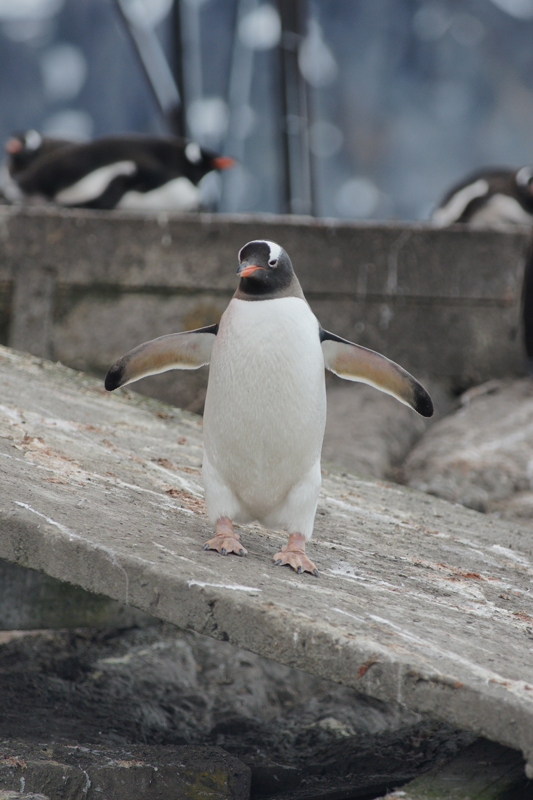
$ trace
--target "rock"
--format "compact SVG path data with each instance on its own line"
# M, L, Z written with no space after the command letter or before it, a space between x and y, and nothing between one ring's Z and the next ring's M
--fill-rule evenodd
M245 763L251 772L252 798L276 797L297 790L306 798L326 789L376 791L411 778L472 741L473 736L415 715L396 705L369 700L353 690L262 658L225 643L163 625L143 629L3 634L0 640L0 739L66 745L82 744L91 751L122 748L123 753L138 745L220 747Z
M531 797L531 782L524 776L524 761L518 752L486 740L480 739L446 764L433 769L396 791L387 794L385 800L472 800L526 800Z
M448 393L435 382L425 382L435 404L435 416L426 420L392 397L363 384L331 379L328 383L328 414L322 454L325 460L341 465L356 473L369 475L379 478L394 478L398 467L402 463L413 446L434 422L452 410L453 402Z
M24 793L12 790L0 790L0 800L49 800L49 798L42 794L29 793Z
M509 383L492 381L463 395L461 410L438 422L428 431L408 456L403 469L405 482L412 487L483 512L496 512L503 517L533 519L533 381L527 378Z
M12 740L0 742L0 787L11 789L22 786L32 791L44 786L54 800L69 800L74 797L83 797L89 800L174 800L196 800L200 797L210 800L248 800L250 787L250 771L240 760L216 747L164 747L141 745L122 747L112 747L48 744L44 745Z

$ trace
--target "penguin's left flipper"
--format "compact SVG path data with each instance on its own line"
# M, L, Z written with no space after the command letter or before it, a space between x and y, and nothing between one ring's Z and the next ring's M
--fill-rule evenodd
M190 331L163 336L140 345L123 356L112 365L105 378L105 387L109 392L147 376L161 373L173 369L196 369L209 363L213 344L218 330L218 324Z
M428 393L416 379L400 366L381 355L321 329L320 335L326 368L342 378L368 384L394 397L402 403L409 406L426 418L433 415L433 403Z

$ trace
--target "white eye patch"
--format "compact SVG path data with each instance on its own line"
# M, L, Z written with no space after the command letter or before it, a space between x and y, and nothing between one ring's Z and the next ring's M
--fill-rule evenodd
M200 146L195 142L190 142L185 148L185 155L189 162L193 164L199 163L202 159L202 155Z
M26 133L25 138L25 143L28 149L32 150L36 150L40 146L42 142L42 138L40 134L35 130L31 130Z
M265 244L267 244L269 248L270 252L269 262L268 262L271 266L278 261L281 255L282 249L278 244L267 240L263 240Z
M516 175L516 180L517 184L523 186L527 188L529 184L533 177L533 169L531 166L527 166L520 169Z
M245 249L252 245L263 244L267 245L269 249L269 253L268 264L272 267L276 266L282 253L282 248L277 244L273 242L266 240L255 240L250 242L243 246L239 252L238 257L239 261L241 261L241 255Z

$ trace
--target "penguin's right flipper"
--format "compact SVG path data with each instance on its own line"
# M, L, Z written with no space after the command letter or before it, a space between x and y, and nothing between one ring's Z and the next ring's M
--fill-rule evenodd
M173 369L196 369L209 363L213 344L218 330L218 324L194 330L163 336L140 345L123 356L112 365L105 378L105 389L111 391L147 376L161 373Z
M433 406L430 396L421 384L409 373L397 364L378 353L351 342L321 329L320 335L326 368L344 379L365 383L394 397L402 403L412 408L423 416L430 417L433 413Z

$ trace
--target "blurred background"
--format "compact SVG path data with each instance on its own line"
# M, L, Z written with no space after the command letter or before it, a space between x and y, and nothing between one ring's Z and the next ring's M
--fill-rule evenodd
M84 139L117 132L181 133L205 146L239 159L239 166L222 174L210 173L208 190L220 211L294 213L351 219L425 219L448 186L475 168L486 165L520 166L533 160L531 142L533 126L533 0L217 0L0 0L0 137L4 142L13 131L34 128L48 134Z

